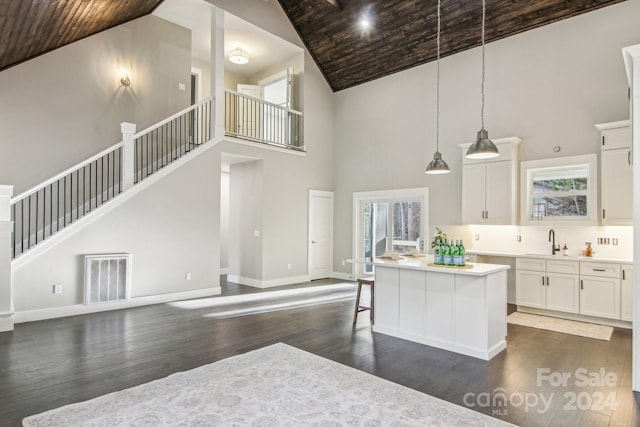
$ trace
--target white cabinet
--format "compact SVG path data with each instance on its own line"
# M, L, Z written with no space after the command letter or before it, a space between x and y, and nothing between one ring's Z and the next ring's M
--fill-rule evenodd
M559 311L573 313L579 313L579 263L575 261L567 261L518 258L516 262L516 304L521 306Z
M632 189L631 130L628 121L615 122L596 125L601 133L601 208L602 224L632 224L633 207L632 202Z
M621 268L622 273L621 282L621 320L630 322L633 321L633 282L634 270L633 265L622 265Z
M481 160L472 160L465 157L466 152L470 144L461 144L463 160L462 193L462 224L516 224L517 216L517 193L518 144L522 141L516 137L493 139L501 155L493 159Z
M589 262L582 262L580 269L580 314L615 319L620 319L620 286L620 265L616 264Z
M580 314L615 319L620 319L620 280L612 278L603 278L599 277L581 276L580 304Z
M537 271L517 270L516 275L516 305L523 306L546 309L546 288L545 271Z

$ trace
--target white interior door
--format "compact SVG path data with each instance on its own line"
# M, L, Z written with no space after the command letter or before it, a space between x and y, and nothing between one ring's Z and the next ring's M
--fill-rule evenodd
M332 251L333 247L332 235L333 227L333 193L324 191L309 190L309 204L308 208L309 222L308 261L308 269L310 280L313 280L330 277L333 269L332 263L333 253Z
M259 121L261 112L260 111L261 106L259 102L248 98L241 97L239 98L237 115L238 119L238 134L243 136L260 139ZM261 88L257 85L237 84L237 92L244 95L261 100Z

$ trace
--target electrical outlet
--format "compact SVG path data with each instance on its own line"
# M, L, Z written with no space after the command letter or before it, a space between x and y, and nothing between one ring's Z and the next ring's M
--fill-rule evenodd
M341 264L343 265L341 266L345 266L346 264L345 260L342 260Z
M53 285L53 294L62 294L63 289L61 284L57 284Z
M287 264L287 269L290 270L291 270L291 264L289 264L291 263Z
M475 234L474 237L474 238L476 241L480 239L480 238L479 234Z
M254 230L254 237L260 237L260 231L258 230Z
M521 242L521 235L517 235L516 237L516 241L519 242Z
M612 238L612 244L614 245L618 245L618 239L616 238Z
M191 280L192 277L190 272L186 272L188 273L185 273L185 280L187 280L187 281Z

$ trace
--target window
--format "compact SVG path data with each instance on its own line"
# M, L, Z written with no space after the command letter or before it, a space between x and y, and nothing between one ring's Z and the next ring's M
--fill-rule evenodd
M547 223L554 222L560 224L569 223L595 224L596 218L597 193L596 170L596 155L591 155L570 157L522 162L522 202L521 219L523 224Z

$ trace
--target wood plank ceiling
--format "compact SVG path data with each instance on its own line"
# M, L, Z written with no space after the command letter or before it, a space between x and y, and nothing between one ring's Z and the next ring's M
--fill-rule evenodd
M436 55L437 0L278 0L334 91L338 91L434 60ZM490 42L548 24L620 2L625 0L486 0L486 41ZM441 56L447 56L481 45L482 0L441 0ZM370 31L362 31L359 22L363 15L370 15L371 27Z
M0 0L0 71L60 47L94 34L151 13L163 0Z
M338 91L434 60L436 55L436 0L278 0L334 91ZM162 0L0 0L0 71L75 41L150 13L160 4ZM486 40L490 42L550 23L620 2L625 0L487 0L487 17ZM480 45L482 1L478 0L442 0L442 57ZM372 24L370 31L364 33L357 25L363 13L369 13Z

